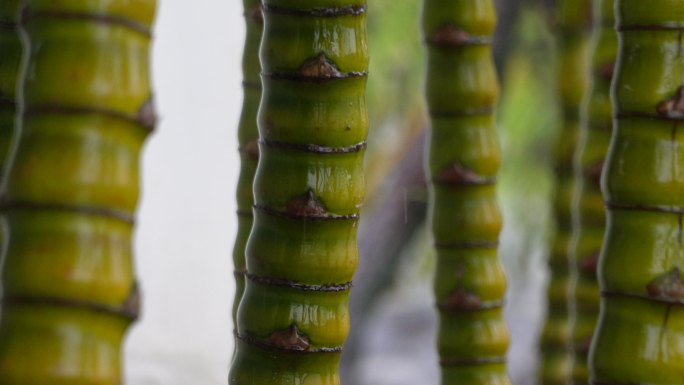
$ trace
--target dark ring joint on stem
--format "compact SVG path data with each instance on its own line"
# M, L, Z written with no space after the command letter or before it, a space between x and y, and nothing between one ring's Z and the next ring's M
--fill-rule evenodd
M439 250L464 250L487 249L497 249L499 246L499 242L493 241L483 241L479 242L473 241L467 242L458 242L454 243L442 242L435 242L434 247Z
M474 366L487 365L500 364L504 364L507 362L506 357L487 357L465 358L450 358L446 357L440 359L440 367L453 367Z
M606 208L610 210L634 211L653 212L666 213L664 214L683 215L684 213L684 207L658 206L651 206L636 204L629 204L625 203L623 204L606 201L605 204Z
M355 221L359 219L359 214L351 214L343 215L327 213L323 214L308 213L306 214L296 214L289 211L282 211L268 207L258 205L254 205L252 208L268 215L281 217L291 219L309 221Z
M293 72L289 73L283 72L274 72L268 73L264 72L260 73L262 77L274 80L285 80L309 83L323 83L332 81L359 78L363 78L368 76L368 71L354 71L350 72L346 72L330 73L319 76L314 76L304 75L299 72Z
M2 97L2 95L0 95L0 108L5 108L16 109L17 105L17 101Z
M626 119L639 118L665 121L679 123L684 123L684 115L680 117L660 114L634 111L627 111L623 112L619 112L615 114L615 119L619 120Z
M616 24L615 28L618 32L633 31L684 31L684 24L672 23L666 23L664 24Z
M0 205L0 210L4 211L19 210L44 211L62 211L108 218L124 222L132 226L136 223L133 215L117 210L108 208L73 204L48 203L44 203L21 201L8 201Z
M458 41L444 41L440 39L429 37L425 38L424 41L425 44L431 47L443 49L456 49L468 46L489 45L493 44L493 38L489 36L467 36L469 38Z
M244 278L247 276L248 272L246 269L235 269L233 272L234 277L239 278Z
M350 290L352 286L352 282L348 282L340 284L333 284L317 285L305 284L291 280L276 278L258 276L258 275L248 273L244 274L246 278L255 283L265 286L280 287L298 290L308 292L342 292Z
M437 185L448 187L449 186L489 186L494 185L498 182L496 177L486 177L478 176L474 178L466 179L453 180L442 178L437 176L432 178L432 182Z
M349 146L341 147L328 147L315 144L304 144L292 143L260 139L259 143L269 148L293 150L318 154L344 154L360 152L366 149L367 145L367 141L360 142Z
M286 347L276 345L249 335L244 335L236 331L235 335L237 339L249 345L274 352L305 355L314 354L338 354L342 352L342 347L324 348L326 347L311 349L284 348Z
M262 8L264 13L289 15L296 16L323 17L331 18L331 17L354 16L359 16L365 13L367 8L366 4L341 7L331 7L307 9L295 9L264 4L263 3Z
M132 123L141 127L149 133L155 131L156 121L156 115L153 103L150 101L144 103L139 110L137 115L133 116L122 112L111 109L85 106L77 107L48 104L27 107L22 115L26 119L36 115L47 114L56 114L79 115L93 114L106 116L112 118L126 121Z
M49 297L21 296L14 296L10 295L3 298L1 302L4 305L11 305L48 306L79 309L108 314L120 317L134 322L139 316L139 302L136 292L120 306L109 306L92 302L68 299Z
M46 11L35 11L30 9L30 7L26 7L21 11L20 24L25 25L33 19L46 18L68 20L73 20L88 21L96 23L122 26L151 39L152 35L151 29L140 23L130 19L111 15L92 13L54 10Z
M4 20L0 20L0 32L16 33L18 25L16 22Z
M486 107L484 108L467 109L457 110L441 110L430 110L429 115L433 118L449 118L466 117L489 116L494 113L494 109L491 107Z
M595 381L590 381L590 384L593 385L650 385L652 384L633 383L611 382Z
M476 305L469 304L464 306L455 306L454 304L446 303L437 303L436 305L438 309L447 313L469 313L481 311L491 310L503 308L505 305L505 300L500 300L498 301L492 301L482 302Z
M608 291L604 290L600 293L603 298L629 298L641 300L652 303L657 303L670 306L684 307L684 300L680 300L672 298L653 296L646 294L626 292L620 292Z

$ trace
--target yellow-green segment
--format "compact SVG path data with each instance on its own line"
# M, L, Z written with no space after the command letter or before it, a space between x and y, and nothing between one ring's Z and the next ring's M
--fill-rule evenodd
M506 371L505 358L510 338L502 313L506 281L497 251L502 220L496 199L496 179L501 157L493 114L499 91L492 55L492 37L496 22L494 5L492 0L423 0L423 33L428 56L426 96L431 122L428 165L430 180L430 220L437 256L437 264L434 287L439 319L437 342L443 385L494 384L510 384Z
M602 245L605 228L605 211L600 186L600 180L612 130L612 105L610 99L610 88L617 52L617 35L614 29L614 0L609 0L594 0L594 20L591 67L590 72L591 84L584 108L584 119L581 129L575 162L575 175L577 182L577 192L573 203L577 218L576 226L571 243L571 259L574 266L575 276L572 293L575 311L572 334L574 357L572 376L575 385L587 385L589 380L588 365L588 354L599 311L599 292L597 276L598 259Z
M598 267L601 296L601 310L589 360L592 384L634 384L667 385L681 384L684 380L684 285L681 280L684 261L684 60L683 54L684 0L649 2L630 0L616 0L615 13L619 38L619 49L612 90L615 123L602 180L602 187L607 210L607 229Z
M23 120L3 200L3 209L9 231L2 274L3 308L0 330L0 383L10 385L59 384L121 384L120 364L121 340L128 326L138 313L139 299L131 255L131 240L139 191L139 159L141 147L155 123L149 72L150 30L155 8L154 0L114 0L110 1L78 0L28 0L18 22L25 41L23 77L20 85Z
M365 2L345 0L303 0L297 1L267 0L262 3L264 29L260 52L263 92L258 113L258 165L254 182L254 221L246 247L245 289L237 313L237 347L229 377L230 385L286 384L339 385L338 365L343 344L349 328L348 296L358 257L356 242L359 214L364 194L363 163L368 125L365 97L368 57ZM257 153L252 143L254 136L240 133L245 155ZM245 205L249 203L245 195L240 194Z
M549 259L550 279L547 291L548 303L547 317L541 337L541 363L539 376L540 383L544 385L566 385L572 378L573 356L571 349L571 339L572 305L570 301L572 280L570 254L570 244L573 231L573 216L572 203L576 187L573 169L573 161L579 138L581 121L581 105L589 83L589 63L588 56L592 19L591 4L589 0L559 0L556 5L552 18L557 52L557 75L558 101L561 108L562 118L557 135L554 164L556 182L553 205L553 220L555 224L555 233L552 239Z

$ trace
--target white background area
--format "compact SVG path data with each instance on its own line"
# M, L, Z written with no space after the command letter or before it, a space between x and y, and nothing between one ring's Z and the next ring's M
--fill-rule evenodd
M143 193L139 208L135 252L137 271L144 297L142 317L130 330L124 349L126 385L155 385L226 384L229 362L233 347L230 311L233 296L232 249L236 230L235 205L235 189L239 164L236 133L242 99L241 82L241 61L244 32L241 1L211 0L182 1L178 0L163 0L159 2L153 49L153 79L160 122L155 133L149 138L142 157Z

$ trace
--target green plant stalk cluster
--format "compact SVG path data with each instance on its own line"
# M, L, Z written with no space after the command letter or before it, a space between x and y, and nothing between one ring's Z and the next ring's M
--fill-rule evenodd
M261 6L261 0L243 0L246 29L246 36L242 59L243 81L243 102L238 131L238 138L240 157L240 171L236 193L237 205L238 230L233 250L234 274L236 282L236 287L232 313L234 326L236 320L238 306L244 290L246 269L245 256L245 249L249 234L253 224L253 215L252 208L254 203L252 187L259 157L258 142L259 136L257 126L257 112L262 93L260 74L259 49L263 27L263 16Z
M231 385L288 384L339 385L338 363L350 323L348 307L349 290L358 259L356 239L360 209L364 194L363 159L368 128L365 94L368 64L366 2L358 0L264 0L262 6L265 23L260 52L263 92L258 114L259 140L259 162L254 184L254 224L246 246L246 276L245 289L237 314L237 347L229 377Z
M138 312L139 299L131 259L131 239L139 190L138 164L141 146L155 123L149 75L150 30L155 10L155 0L120 0L106 1L84 0L28 0L21 14L20 29L26 43L19 94L23 120L3 200L3 209L9 229L2 278L4 294L2 320L0 326L0 383L5 385L64 384L121 384L120 349L123 335Z
M573 285L575 312L572 334L574 355L573 378L575 385L588 384L588 354L599 311L599 292L597 276L597 266L605 229L605 210L600 185L600 179L612 131L612 107L610 99L610 88L617 52L617 35L614 29L614 0L594 0L594 21L591 69L591 84L588 95L588 99L584 106L586 121L582 124L575 162L575 173L578 185L573 208L578 214L575 231L573 235L571 247L571 258L574 264L575 278Z
M565 385L571 377L573 355L571 351L571 304L569 300L571 293L571 264L569 250L573 229L573 219L572 202L576 187L573 166L573 161L580 131L580 108L589 83L589 50L591 18L591 0L558 0L553 21L558 51L557 58L558 68L557 73L558 97L562 113L562 119L555 150L555 160L556 188L553 207L553 219L555 223L555 234L551 244L549 264L551 274L548 290L548 314L541 338L542 361L540 375L540 383L546 385Z
M16 105L16 86L22 54L22 48L16 20L19 9L19 0L2 0L0 4L0 52L2 56L0 63L0 181L5 168L8 154L15 127Z
M619 37L619 50L612 90L615 123L602 180L602 186L607 212L607 229L598 267L601 296L601 310L589 360L591 384L634 384L667 385L681 384L684 380L684 289L681 272L684 262L684 90L684 58L683 54L684 0L666 0L655 2L635 0L617 0L615 12Z
M505 357L509 343L509 333L503 317L503 303L506 286L506 280L497 252L502 220L496 199L496 176L499 169L501 157L493 112L498 97L499 89L492 57L492 36L497 20L492 0L424 0L423 31L428 53L426 95L431 121L429 149L430 203L430 220L437 256L437 264L434 287L439 317L437 344L440 360L442 384L511 384L506 372Z

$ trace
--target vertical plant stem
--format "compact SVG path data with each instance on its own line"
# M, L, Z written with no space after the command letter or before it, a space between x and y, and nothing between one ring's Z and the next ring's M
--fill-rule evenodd
M245 291L237 313L237 349L229 377L230 384L339 384L338 366L342 347L349 328L348 297L358 257L356 241L359 211L364 195L363 164L368 124L365 99L365 90L368 62L365 2L357 0L265 0L263 6L265 24L260 54L262 69L263 94L258 116L260 158L254 185L254 224L247 244L246 257L247 269Z
M594 25L591 70L591 84L585 109L585 122L582 126L575 161L575 173L578 185L573 209L578 213L578 220L571 244L571 260L575 265L576 279L573 286L573 293L576 312L572 333L574 357L572 376L575 384L588 384L588 354L599 311L599 293L597 275L597 265L605 229L605 211L600 186L600 179L612 129L612 108L610 98L610 88L617 52L617 36L614 30L614 0L594 0Z
M572 279L569 249L573 228L572 200L575 189L575 180L573 170L573 161L580 130L580 106L588 86L588 54L591 20L591 5L589 0L574 1L568 0L559 0L556 5L555 15L553 21L556 32L557 50L557 66L558 97L561 105L562 120L555 150L556 157L554 162L556 177L556 188L553 207L553 217L555 224L555 233L551 245L549 264L551 274L548 290L548 313L541 339L542 359L540 377L540 383L547 385L566 385L571 378L573 356L571 350L571 321L572 305L569 301Z
M261 6L261 0L243 0L246 29L246 36L242 59L243 81L243 102L238 131L238 137L240 157L240 172L236 194L237 205L238 230L233 251L234 272L236 283L236 287L232 313L235 330L237 330L236 322L238 306L244 292L246 268L245 257L245 249L247 241L253 222L253 215L252 208L254 203L252 187L259 157L257 119L257 112L262 92L261 87L259 56L259 47L262 35L263 23L263 16Z
M23 121L14 160L8 176L7 191L3 199L3 209L10 229L2 280L4 289L2 323L0 329L0 379L3 384L121 384L120 357L121 340L128 326L138 313L139 299L131 257L131 239L139 190L138 160L141 146L155 123L149 78L150 29L155 10L155 1L72 1L28 0L21 14L21 30L27 43L21 87Z
M6 0L0 3L0 52L2 56L0 63L0 181L5 170L11 142L14 132L17 107L16 96L17 80L22 54L22 48L18 30L17 18L19 9L19 0Z
M502 311L506 282L497 251L502 220L496 200L495 181L500 163L500 152L493 113L499 90L492 55L492 37L496 21L494 6L492 0L424 0L423 28L428 54L426 93L431 120L431 135L429 147L430 207L431 223L437 255L437 265L434 287L439 314L438 349L442 371L441 384L509 384L505 362L509 338Z
M591 384L639 384L662 385L681 384L684 378L684 286L681 273L684 257L684 61L682 50L684 23L684 0L649 2L633 0L617 0L615 9L619 39L619 51L612 91L615 122L602 182L602 187L608 215L605 239L599 263L599 283L601 291L601 311L590 355Z

